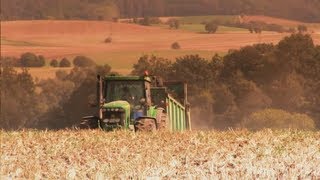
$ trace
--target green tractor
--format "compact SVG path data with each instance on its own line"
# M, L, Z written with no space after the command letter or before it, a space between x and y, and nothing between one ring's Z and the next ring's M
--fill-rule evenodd
M130 129L136 131L153 131L161 129L167 129L173 131L191 130L191 126L189 106L187 100L187 87L185 83L179 82L164 82L159 78L143 75L145 76L108 76L104 77L98 76L97 89L97 99L95 103L89 103L93 106L99 104L97 116L87 116L83 118L80 124L81 129L88 129L100 128L106 131L111 131L117 129Z

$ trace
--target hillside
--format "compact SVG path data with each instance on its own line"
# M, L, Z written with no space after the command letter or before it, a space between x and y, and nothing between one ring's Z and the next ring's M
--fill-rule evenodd
M217 53L221 53L226 52L230 49L237 49L244 46L260 42L271 43L276 43L287 34L264 32L260 35L252 34L246 31L237 31L231 30L213 34L208 34L196 33L185 30L171 30L166 28L141 26L132 24L103 22L99 21L56 21L49 20L45 21L21 21L1 22L1 52L2 56L15 56L19 57L21 53L28 52L32 52L44 55L47 59L67 57L71 58L77 55L85 55L93 58L100 64L108 63L116 69L128 69L137 58L144 54L155 54L172 59L181 55L193 53L197 53L209 57ZM182 48L181 50L171 50L171 44L178 41ZM320 34L312 34L316 44L320 44ZM107 44L103 41L111 35L112 37L112 43Z
M249 179L255 178L264 179L289 179L293 178L312 179L318 179L320 175L319 167L320 163L320 136L319 132L308 132L288 130L280 131L265 130L256 132L243 131L234 131L218 132L214 131L200 132L195 131L179 133L160 132L154 133L137 133L122 131L106 133L101 131L75 131L67 130L54 132L50 131L31 131L25 130L17 132L9 132L1 131L1 165L0 177L4 179L10 178L19 179L58 179L62 177L68 179L136 179L155 178L196 179L200 178L213 179L234 179L238 177Z

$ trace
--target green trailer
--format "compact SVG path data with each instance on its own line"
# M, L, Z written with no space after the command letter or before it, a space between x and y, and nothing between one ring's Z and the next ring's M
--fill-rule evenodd
M87 116L83 118L80 124L80 128L85 129L100 128L107 131L111 131L117 129L130 129L136 131L151 131L163 129L167 129L173 131L191 130L190 109L187 99L187 84L180 82L162 82L160 78L145 75L143 76L110 76L102 77L98 76L97 87L97 101L92 105L97 105L97 115L93 116Z

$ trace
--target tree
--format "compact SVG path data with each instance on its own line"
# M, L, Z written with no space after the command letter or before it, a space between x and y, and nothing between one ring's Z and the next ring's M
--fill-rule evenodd
M98 65L100 66L96 66L96 71L98 75L105 75L110 73L111 71L111 66L107 64L106 64L102 66Z
M218 27L218 26L213 20L212 22L206 23L205 26L205 30L209 33L215 33L217 31Z
M175 78L178 80L184 81L188 83L192 92L192 89L199 88L205 88L209 87L209 84L212 80L212 75L208 67L209 67L209 62L205 59L196 54L194 55L188 55L181 57L177 58L175 63L173 65L173 70Z
M76 56L73 61L74 66L79 67L91 67L96 65L94 61L91 59L85 56Z
M22 54L20 58L20 60L21 66L26 67L41 67L45 65L45 61L43 56L40 55L38 58L35 54L28 52L23 54Z
M147 55L140 57L137 63L133 65L133 71L130 73L134 75L139 75L139 76L143 75L146 70L152 75L159 76L166 79L170 77L170 73L172 72L172 62L167 59L162 58L154 56L155 55L149 56L150 55Z
M150 26L151 25L150 18L146 16L144 18L139 20L139 24L145 26Z
M36 87L32 77L28 72L27 69L22 69L22 72L18 72L10 65L2 64L1 75L1 84L0 88L1 92L1 100L0 129L14 130L18 129L31 127L39 121L39 115L42 111L41 104L38 100L38 96L35 91Z
M71 67L71 63L70 62L67 58L63 58L60 62L59 65L59 67Z
M256 130L267 128L279 129L284 128L298 129L305 130L314 130L315 128L315 124L313 119L307 115L306 114L294 113L290 113L280 109L263 109L265 110L258 111L251 114L247 117L243 119L242 124L244 127Z
M172 18L170 19L169 19L167 23L168 23L170 28L173 29L179 29L180 25L180 21L178 19Z
M111 43L112 41L112 37L110 36L106 38L104 42L107 43Z
M43 55L39 55L38 58L40 67L44 66L46 61L44 56Z
M52 61L51 59L50 66L54 67L58 67L59 63L56 59L53 59Z
M304 33L308 31L308 30L307 26L303 25L298 25L298 27L297 28L299 33Z
M180 49L181 48L179 43L178 42L174 42L171 46L172 49Z

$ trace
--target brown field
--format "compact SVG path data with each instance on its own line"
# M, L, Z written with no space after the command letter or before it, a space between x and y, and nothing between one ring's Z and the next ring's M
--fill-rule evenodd
M254 34L244 33L213 34L202 34L176 30L168 30L155 27L148 27L129 24L104 22L90 21L14 21L12 22L1 22L1 36L3 40L1 47L1 53L5 56L18 56L23 52L29 51L44 55L47 57L57 57L81 54L90 54L103 52L107 53L117 51L138 51L145 52L157 50L170 50L171 43L176 41L180 43L184 50L206 50L222 52L259 42L275 43L288 34L283 34L266 32L259 36ZM112 33L113 43L109 44L103 43L104 39L110 35ZM314 40L318 45L320 42L320 35L314 35ZM26 45L18 44L22 42L29 42ZM112 32L110 30L112 25Z
M289 34L284 34L269 32L264 32L260 35L252 34L245 32L232 31L214 34L204 34L191 32L183 30L171 30L159 27L148 27L131 24L96 21L61 21L48 20L44 21L19 21L1 22L1 56L18 56L22 53L27 52L31 52L44 55L47 59L67 57L71 58L77 55L85 55L93 58L100 64L108 63L121 72L129 72L132 65L136 61L138 57L144 54L150 54L155 53L168 58L173 59L177 56L183 55L189 52L207 55L210 54L227 52L230 49L237 49L244 46L262 42L269 43L276 43ZM170 46L174 42L179 42L182 48L181 50L171 50ZM315 44L320 44L320 33L316 33L312 34ZM109 44L104 43L104 39L112 35L113 42ZM286 24L295 23L290 21L278 20L277 22ZM260 16L248 17L254 19L261 19ZM271 18L263 17L262 19L269 22Z
M215 131L199 131L176 133L165 132L147 133L135 133L127 131L121 131L106 133L99 130L85 131L74 131L70 130L58 131L31 131L27 130L12 132L1 131L1 160L0 179L144 179L148 178L157 179L266 179L320 179L320 132L287 130L279 131L266 130L254 132L244 130L219 132Z

